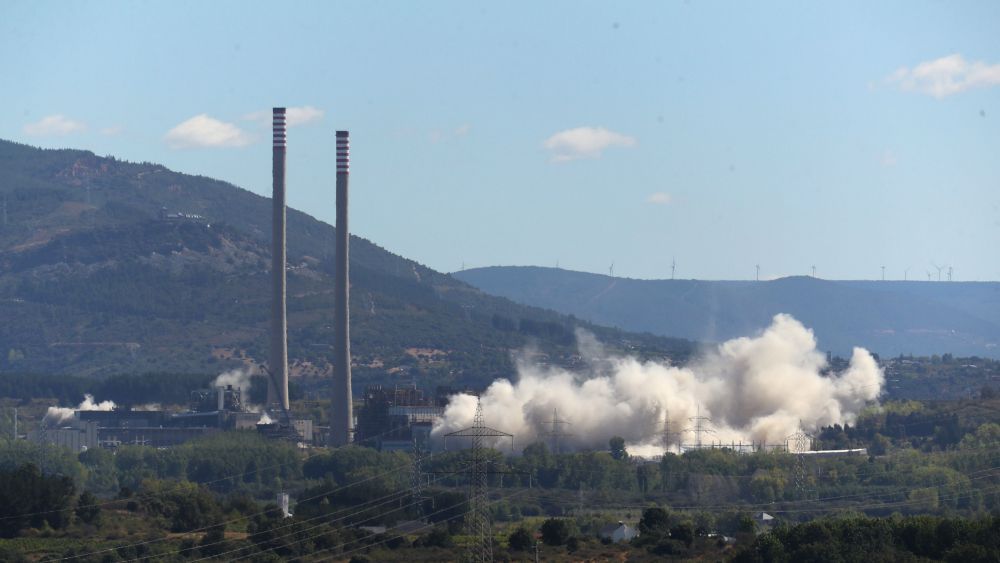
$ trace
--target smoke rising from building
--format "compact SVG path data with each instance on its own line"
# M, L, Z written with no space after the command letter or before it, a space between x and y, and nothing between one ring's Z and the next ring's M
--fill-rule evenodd
M212 383L212 388L224 387L231 386L235 389L240 389L244 391L249 391L251 384L251 377L255 374L255 370L251 368L249 369L237 368L219 374Z
M91 411L112 411L117 406L114 402L109 400L100 402L95 402L94 397L89 394L85 394L84 399L76 408L54 407L49 406L43 420L43 424L47 426L56 426L62 424L71 419L74 415L76 410Z
M573 423L562 443L574 448L605 449L611 436L622 436L629 445L646 452L661 451L665 435L671 445L695 443L694 435L684 432L695 424L688 419L698 416L710 417L713 434L703 436L704 443L751 442L782 445L787 437L801 430L812 431L825 425L852 423L865 404L878 398L885 378L870 352L856 347L846 370L836 374L822 374L827 367L825 355L818 351L813 333L789 315L779 314L760 335L727 341L684 368L605 354L590 334L577 335L580 352L590 367L583 374L539 365L524 354L518 361L517 381L496 380L481 396L484 415L489 425L514 434L522 446L537 440L540 433L550 430L547 423L558 408L559 417ZM453 395L442 419L433 429L436 436L472 425L477 398L466 394Z

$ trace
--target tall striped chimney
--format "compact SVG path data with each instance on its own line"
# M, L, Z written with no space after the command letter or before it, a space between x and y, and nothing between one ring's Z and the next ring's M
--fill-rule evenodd
M272 290L269 367L271 374L269 381L267 402L269 406L279 406L288 409L287 328L286 307L286 191L285 187L286 175L286 108L273 108L272 213Z
M330 438L332 446L346 445L352 441L353 428L350 340L349 327L349 238L348 215L349 141L349 131L336 131L336 237L335 310L334 376L331 409Z

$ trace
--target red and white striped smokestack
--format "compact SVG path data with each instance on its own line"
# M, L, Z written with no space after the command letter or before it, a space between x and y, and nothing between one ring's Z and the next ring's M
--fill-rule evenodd
M349 238L348 213L349 145L349 131L336 131L336 238L335 313L334 376L331 409L330 439L333 446L340 446L350 443L353 437L353 427L349 307Z
M268 406L281 406L285 411L289 408L288 393L287 343L286 292L286 191L285 187L286 147L286 108L273 108L272 205L272 294L269 367L271 374L268 387Z

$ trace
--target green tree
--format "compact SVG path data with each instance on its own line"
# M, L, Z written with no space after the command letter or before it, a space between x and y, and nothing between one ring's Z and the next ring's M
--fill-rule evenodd
M534 537L527 529L522 526L520 526L508 536L508 543L511 549L517 551L528 551L534 544Z
M59 530L69 524L71 504L75 495L75 489L72 480L64 476L46 475L34 464L25 464L13 470L0 471L0 537L13 537L22 529L28 527L39 528L45 525Z
M548 545L553 546L564 545L571 535L571 530L567 520L556 518L550 518L542 524L541 529L542 541Z
M625 439L619 436L614 436L609 441L609 447L612 458L616 460L622 460L627 459L628 455L625 446Z
M644 511L639 523L639 530L642 535L656 537L664 535L668 532L671 521L670 515L665 509L657 507L649 508Z
M74 512L78 518L85 523L93 525L100 525L101 509L97 497L88 491L84 491L77 500L77 506Z

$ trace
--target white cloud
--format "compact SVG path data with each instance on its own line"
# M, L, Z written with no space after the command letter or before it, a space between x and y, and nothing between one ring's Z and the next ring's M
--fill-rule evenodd
M632 137L611 131L602 127L579 127L558 132L545 140L543 147L553 152L551 162L565 162L585 158L599 158L604 149L611 147L634 147L638 141Z
M289 107L286 111L286 122L288 127L292 127L315 122L321 120L325 114L324 110L319 109L312 106L304 106L300 107Z
M432 143L437 143L465 137L471 132L471 125L466 123L458 126L451 130L443 129L433 129L429 132L428 137Z
M26 134L33 136L64 136L72 133L81 132L86 130L86 124L82 122L74 120L60 114L43 117L40 121L24 125L23 129Z
M930 95L939 99L977 87L987 87L1000 85L1000 64L989 64L982 61L968 62L958 53L933 60L922 62L912 68L901 67L886 78L887 83L898 85L903 91L913 91Z
M879 160L880 164L885 167L891 167L896 165L898 161L897 157L892 151L886 150L880 155Z
M200 114L181 123L166 133L165 139L169 146L174 149L185 148L216 147L241 147L249 144L254 140L251 136L233 124L221 121L204 114Z
M660 205L669 205L672 201L672 196L665 192L656 192L649 195L646 201L651 204Z
M287 127L294 127L299 125L303 125L319 121L324 117L325 111L312 106L291 107L286 108L286 123ZM272 116L272 110L262 110L247 114L242 117L243 120L270 123Z
M124 132L124 127L120 125L115 125L113 126L105 127L100 130L100 133L105 136L118 136Z

